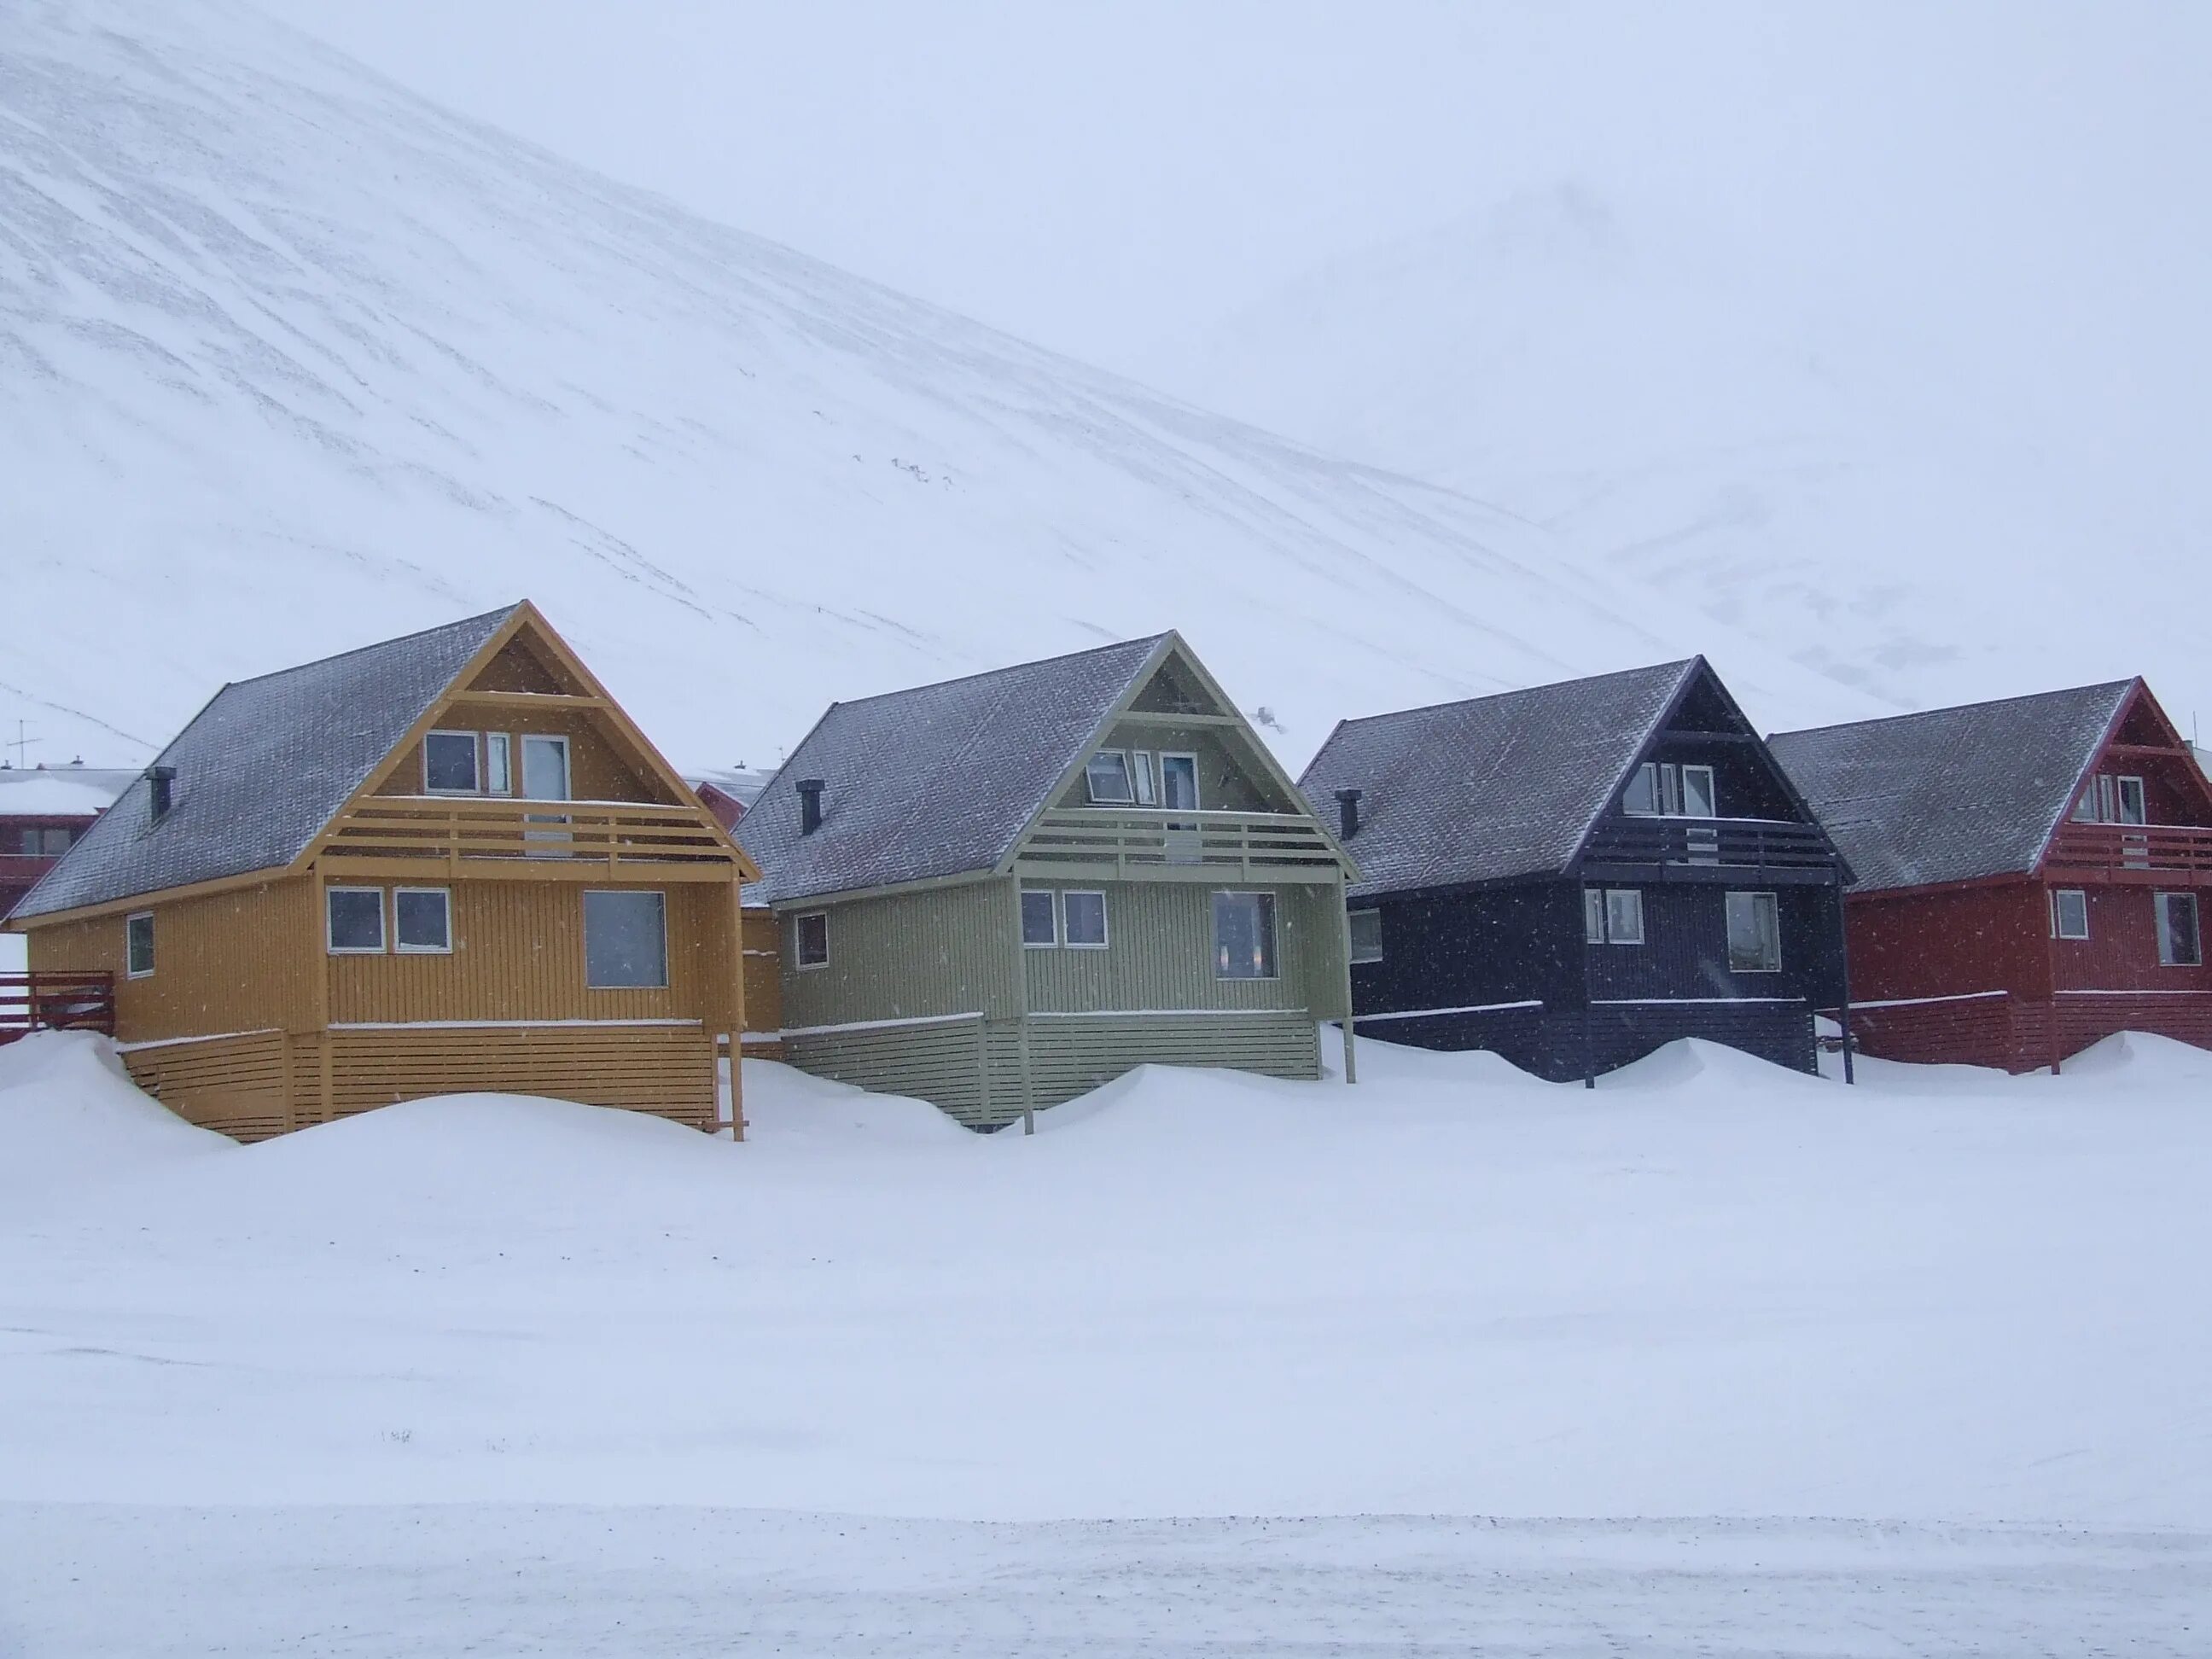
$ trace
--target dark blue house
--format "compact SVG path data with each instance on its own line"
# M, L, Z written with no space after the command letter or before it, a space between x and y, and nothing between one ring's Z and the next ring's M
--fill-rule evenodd
M1711 1038L1803 1072L1815 1067L1814 1010L1840 1008L1847 998L1842 890L1851 875L1827 836L1709 665L1700 659L1340 723L1301 780L1310 799L1338 806L1342 834L1364 878L1349 890L1354 1010L1359 1030L1384 1040L1440 1049L1486 1048L1548 1079L1591 1079L1680 1036Z

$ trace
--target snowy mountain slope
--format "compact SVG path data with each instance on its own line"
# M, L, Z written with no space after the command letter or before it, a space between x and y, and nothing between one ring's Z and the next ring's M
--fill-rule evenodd
M0 0L0 526L20 615L0 671L0 718L27 717L53 746L130 759L167 736L219 683L527 594L539 602L683 765L772 763L827 702L1167 625L1181 626L1249 707L1266 705L1294 765L1340 715L1707 650L1774 724L1868 711L1869 701L1634 584L1578 569L1544 532L1453 493L1326 458L1144 391L607 181L427 104L257 13L214 0Z
M1923 706L2147 672L2185 725L2193 708L2212 718L2212 677L2200 650L2212 499L2193 454L2212 436L2212 407L2191 363L2212 370L2212 337L2198 315L2170 319L2154 298L2111 292L2094 315L2056 276L2042 289L1966 300L1891 270L1790 269L1784 226L1759 245L1635 197L1572 182L1531 187L1433 230L1317 268L1161 355L1163 383L1334 451L1483 495L1547 526L1589 567L1657 585L1812 666Z

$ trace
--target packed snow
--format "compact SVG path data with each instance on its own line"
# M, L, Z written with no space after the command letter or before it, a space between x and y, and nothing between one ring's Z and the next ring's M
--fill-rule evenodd
M179 1123L131 1087L99 1038L45 1034L0 1050L0 1652L449 1651L586 1651L627 1630L659 1652L762 1649L1029 1653L1277 1650L1285 1638L1534 1654L1684 1650L1886 1654L1985 1638L1994 1650L2185 1652L2212 1584L2212 1054L2134 1035L2102 1043L2053 1079L1864 1062L1855 1089L1682 1042L1585 1090L1537 1083L1494 1059L1362 1045L1358 1086L1149 1067L1041 1117L1036 1135L974 1136L928 1107L747 1061L748 1142L567 1103L488 1095L416 1102L245 1148Z

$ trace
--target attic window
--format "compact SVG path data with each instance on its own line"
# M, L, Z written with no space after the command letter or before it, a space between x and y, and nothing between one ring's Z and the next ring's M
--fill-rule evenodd
M1679 765L1674 763L1645 763L1640 765L1624 792L1622 810L1627 816L1713 817L1717 816L1714 769L1709 765Z
M475 732L433 731L425 737L423 749L425 791L430 793L479 793L477 735Z
M1114 750L1102 750L1094 754L1087 763L1085 771L1087 798L1091 804L1130 805L1134 801L1128 757L1123 751Z

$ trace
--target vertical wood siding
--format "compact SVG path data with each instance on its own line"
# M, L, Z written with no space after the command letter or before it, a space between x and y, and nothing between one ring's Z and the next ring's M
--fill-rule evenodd
M784 1030L955 1013L1012 1014L1018 1008L1014 961L1018 939L1012 883L995 879L820 906L794 905L779 913ZM793 946L794 917L818 908L829 913L830 963L820 969L798 969Z
M1157 757L1161 752L1194 754L1198 759L1201 811L1267 811L1288 810L1291 803L1272 801L1261 781L1243 762L1235 757L1219 727L1176 728L1148 725L1113 727L1102 747L1148 750ZM1085 779L1079 774L1054 803L1058 808L1080 808L1090 805Z
M1106 950L1023 949L1030 1008L1034 1011L1136 1012L1175 1009L1308 1009L1311 1002L1312 963L1331 971L1340 959L1333 913L1296 888L1263 888L1275 895L1279 977L1267 981L1218 979L1212 957L1212 887L1195 883L1103 883L1107 896L1109 945ZM1023 882L1023 887L1098 890L1080 883ZM1338 889L1321 890L1333 899Z
M744 977L745 1025L746 1033L775 1034L783 1025L782 1007L781 930L775 913L764 908L746 908L742 917L742 971ZM761 1043L747 1042L747 1052L763 1058L781 1057L781 1044L772 1041Z
M497 708L461 706L443 711L434 723L436 729L508 732L514 738L510 761L516 793L520 789L520 738L524 735L559 735L569 739L570 797L579 800L671 801L669 793L626 762L599 729L593 714L568 708L539 712ZM422 744L411 745L376 792L384 795L417 796L425 792Z
M2118 884L2083 884L2090 915L2088 940L2057 940L2053 945L2059 989L2212 992L2212 968L2164 965L2160 962L2154 888ZM2200 931L2212 933L2212 888L2197 890ZM2186 890L2186 879L2178 879L2173 890ZM2053 888L2068 884L2060 879L2048 884Z
M1853 1000L1860 1002L1941 996L1995 989L2042 999L2050 994L2048 903L2039 884L2025 880L1947 892L1853 895L1846 900Z

